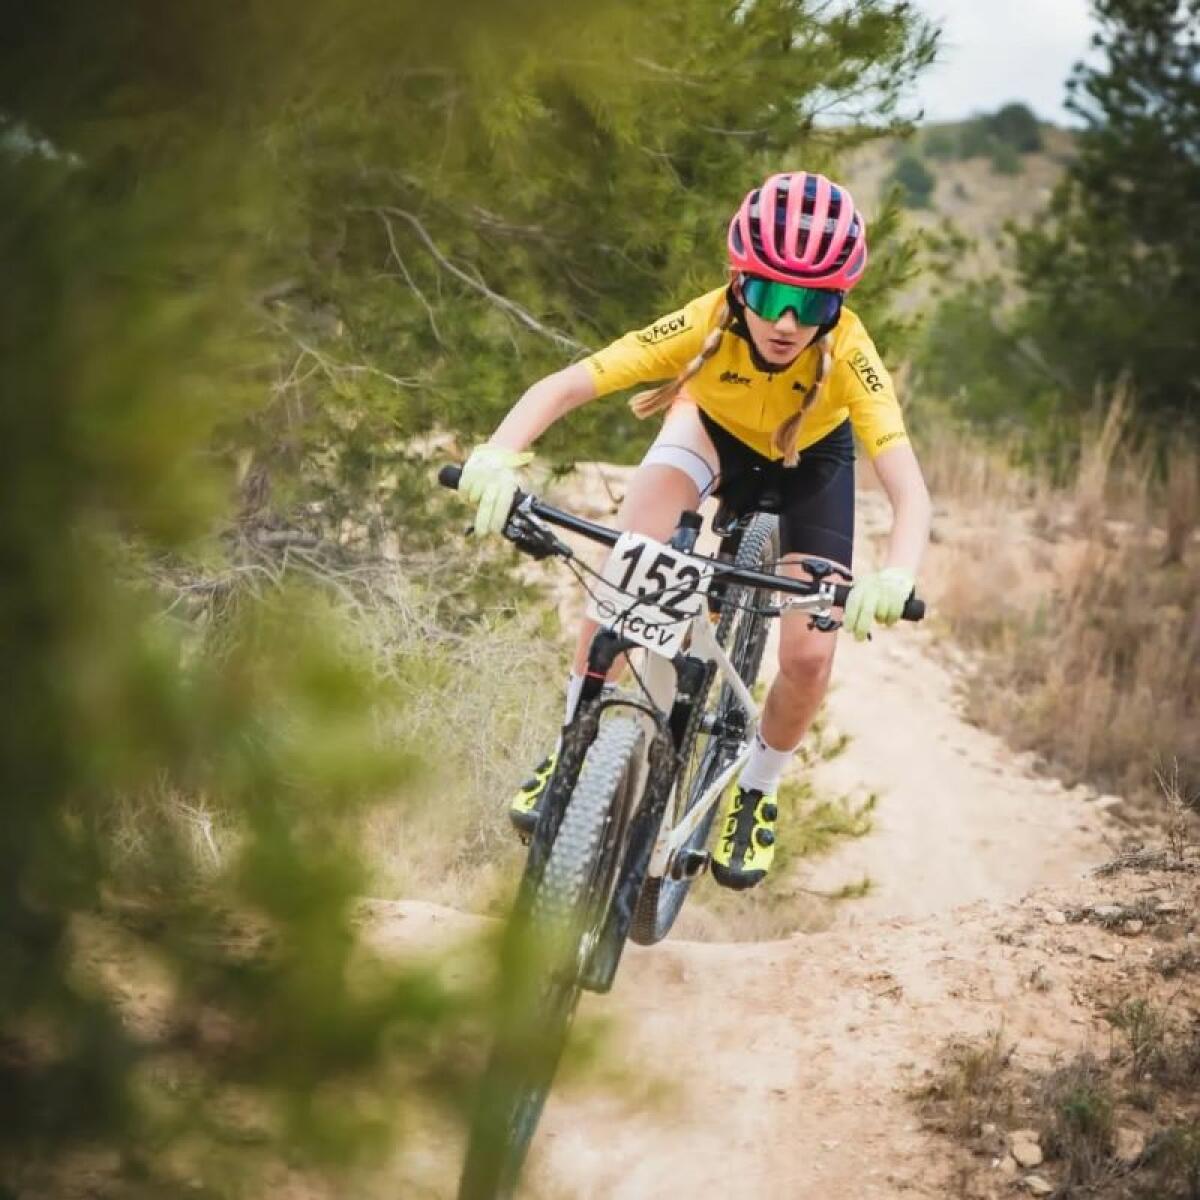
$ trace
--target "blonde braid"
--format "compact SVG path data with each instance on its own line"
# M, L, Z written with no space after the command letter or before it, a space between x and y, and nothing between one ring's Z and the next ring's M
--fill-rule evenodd
M803 400L799 410L779 425L772 435L772 447L782 455L785 467L795 467L799 459L796 445L804 415L817 399L831 370L832 362L830 337L826 333L816 344L819 354L817 372L812 386Z
M720 310L718 325L708 333L698 354L689 362L675 379L652 389L638 393L629 400L631 411L640 419L644 419L670 406L686 383L697 374L707 360L715 354L721 343L723 335L732 323L733 313L726 302Z

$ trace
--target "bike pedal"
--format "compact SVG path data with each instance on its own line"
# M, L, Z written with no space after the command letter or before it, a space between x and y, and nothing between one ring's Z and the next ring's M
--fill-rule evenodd
M711 855L706 851L686 849L677 853L673 858L670 865L669 874L673 881L694 880L709 866Z

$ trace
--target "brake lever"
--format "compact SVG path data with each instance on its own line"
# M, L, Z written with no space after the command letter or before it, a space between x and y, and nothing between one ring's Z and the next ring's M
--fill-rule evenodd
M548 527L518 506L511 513L504 529L504 536L526 554L538 561L554 556L568 559L574 557L572 549L558 538Z
M815 614L811 616L807 626L810 630L814 629L821 632L833 632L842 627L843 622L826 613L824 614Z
M820 582L829 577L833 577L845 583L853 584L853 575L825 559L815 558L803 558L800 564L812 577L815 581Z

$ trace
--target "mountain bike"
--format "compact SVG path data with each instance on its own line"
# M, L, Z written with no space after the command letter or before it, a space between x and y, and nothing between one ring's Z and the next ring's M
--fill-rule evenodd
M761 713L752 692L761 664L770 620L791 609L808 613L811 626L833 632L853 579L832 564L814 557L801 561L807 580L774 574L779 552L778 517L770 512L718 512L712 526L720 545L715 557L695 552L702 516L686 510L668 543L602 526L554 507L529 494L517 493L503 536L533 558L558 557L572 569L589 594L588 615L598 622L575 715L562 730L557 765L546 791L501 949L501 989L496 1038L482 1076L460 1184L459 1200L490 1200L512 1196L559 1062L581 992L610 990L627 940L650 946L668 935L694 882L710 862L707 847L720 799L746 761ZM555 526L613 548L601 573L588 567L550 526ZM902 615L913 622L924 617L923 601L910 597ZM444 466L438 482L456 488L460 468ZM605 685L619 664L631 681L617 688Z

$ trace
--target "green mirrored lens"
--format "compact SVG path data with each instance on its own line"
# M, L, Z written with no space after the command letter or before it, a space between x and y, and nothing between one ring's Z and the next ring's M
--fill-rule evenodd
M769 321L777 321L790 307L796 315L797 324L818 326L832 321L838 313L841 302L841 293L832 290L801 287L758 277L749 277L743 280L743 293L747 306L758 315Z

